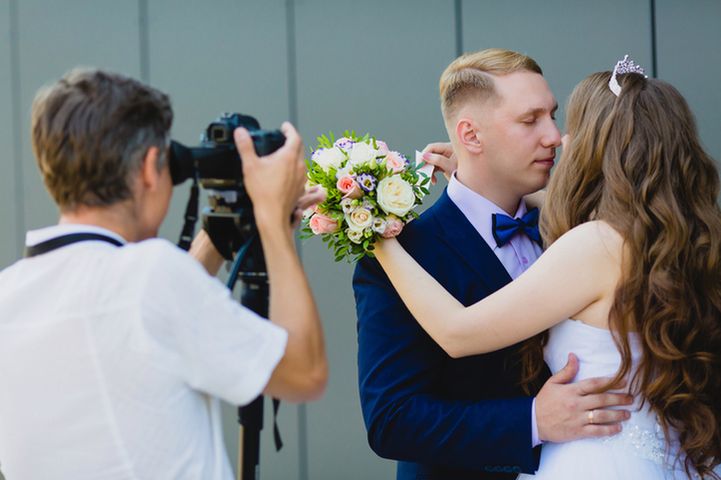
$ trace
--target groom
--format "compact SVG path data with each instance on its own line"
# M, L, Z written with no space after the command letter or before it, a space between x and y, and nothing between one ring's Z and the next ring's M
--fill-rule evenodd
M382 457L398 460L397 479L511 479L521 472L533 473L538 467L541 442L558 442L616 433L625 411L603 409L628 402L627 396L591 393L599 386L597 379L570 384L579 366L574 356L563 370L548 379L534 397L525 396L520 386L519 345L488 354L456 359L450 358L419 326L403 304L376 260L366 258L357 265L353 282L358 315L359 379L362 408L371 448ZM546 186L561 138L554 119L557 104L535 60L508 50L491 49L461 56L449 65L440 79L442 111L458 166L441 198L418 219L408 225L398 239L414 258L463 304L470 305L493 293L525 271L542 252L537 234L537 212L528 210L522 198Z

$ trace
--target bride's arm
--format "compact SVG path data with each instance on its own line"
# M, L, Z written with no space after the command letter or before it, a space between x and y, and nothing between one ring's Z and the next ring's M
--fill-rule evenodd
M600 222L591 222L575 228L557 240L525 273L502 289L471 306L465 307L452 296L411 257L395 239L383 241L376 245L375 254L400 296L415 318L434 340L453 358L499 350L530 337L581 311L615 288L620 262L617 248L608 246L609 226ZM611 243L620 243L620 236L613 230L616 240Z

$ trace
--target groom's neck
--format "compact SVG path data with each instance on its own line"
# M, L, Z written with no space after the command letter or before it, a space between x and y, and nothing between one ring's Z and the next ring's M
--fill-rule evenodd
M456 175L456 179L465 186L492 202L511 216L515 215L523 195L514 192L514 185L509 185L501 179L496 178L486 172L479 172L469 168L464 169L462 165L459 165Z

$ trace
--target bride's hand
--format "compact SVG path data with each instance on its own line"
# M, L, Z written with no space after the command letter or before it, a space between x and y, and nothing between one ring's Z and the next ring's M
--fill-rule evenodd
M541 190L534 193L527 195L523 197L528 209L537 208L542 209L546 196L546 190Z
M306 189L304 194L300 196L294 210L292 223L293 229L297 228L299 226L304 213L308 209L314 207L326 200L327 194L324 189L318 186L314 186Z
M435 174L441 171L448 181L451 175L457 168L457 159L450 142L429 143L423 150L423 160L434 166L432 178L432 184L436 184L437 180Z

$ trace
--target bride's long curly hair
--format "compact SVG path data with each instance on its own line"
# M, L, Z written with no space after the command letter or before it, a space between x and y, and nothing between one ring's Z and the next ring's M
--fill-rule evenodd
M592 74L577 85L568 102L567 127L570 137L550 182L541 220L542 237L549 245L573 227L590 220L603 220L615 228L624 238L624 264L608 322L623 361L617 375L604 390L617 387L632 370L628 333L637 331L642 342L642 357L630 384L633 392L642 396L658 417L668 440L673 429L685 454L684 467L689 477L696 471L702 478L720 478L711 470L721 462L721 212L717 203L720 179L713 160L701 147L692 113L680 93L668 83L636 74L618 75L621 93L617 98L608 87L611 71ZM521 351L526 387L536 382L543 367L543 347L548 339L547 332L528 340Z

